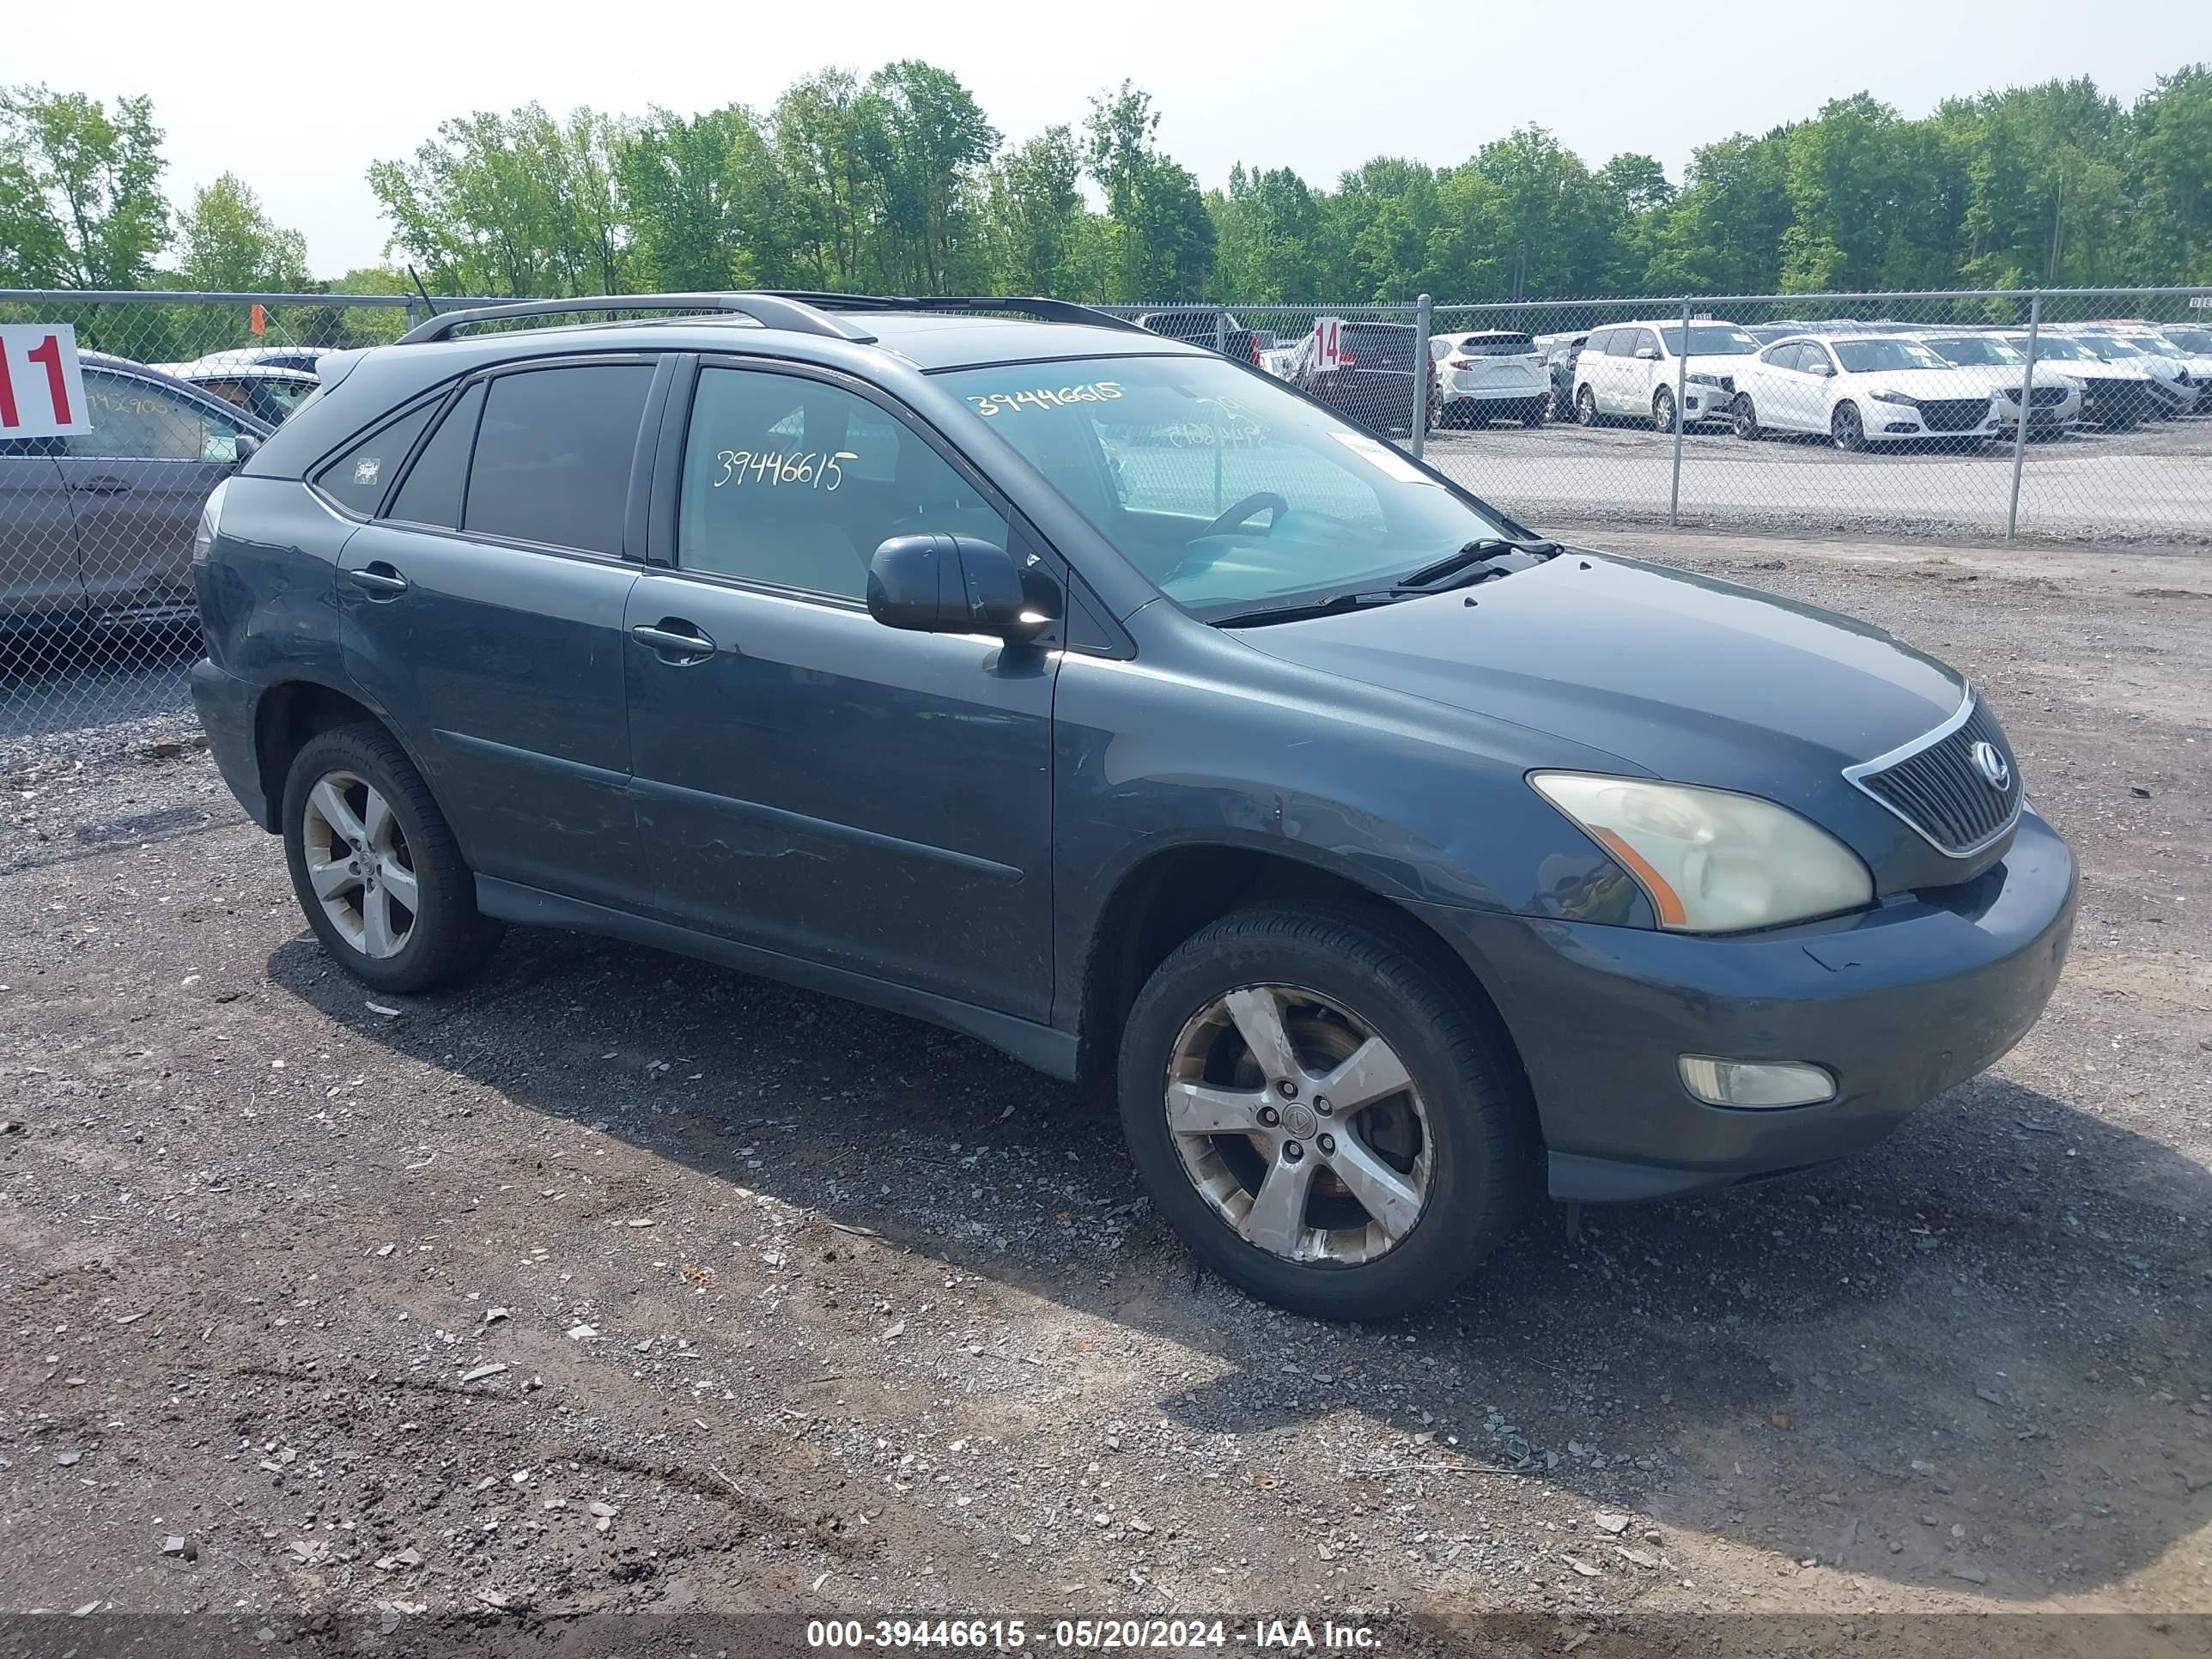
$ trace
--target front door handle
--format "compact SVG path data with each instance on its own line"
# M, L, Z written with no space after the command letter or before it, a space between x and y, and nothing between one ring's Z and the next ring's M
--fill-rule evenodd
M682 618L663 617L658 624L639 624L630 629L635 638L652 647L663 660L680 666L708 659L715 651L714 642L692 623Z
M126 480L109 475L96 475L74 481L71 487L76 491L90 495L110 495L127 492L131 486Z
M353 584L367 592L372 599L382 601L397 598L409 590L409 581L390 564L379 562L348 571L348 578Z

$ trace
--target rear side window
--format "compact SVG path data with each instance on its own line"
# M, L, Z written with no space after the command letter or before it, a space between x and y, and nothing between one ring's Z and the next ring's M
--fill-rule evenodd
M466 493L464 526L469 532L620 556L628 490L642 411L653 371L644 364L600 364L529 370L501 375L490 382L483 410Z
M340 505L362 515L373 515L412 447L439 405L434 398L383 426L324 466L313 479L318 488Z
M1602 329L1595 331L1589 336L1583 347L1585 352L1592 356L1601 356L1610 355L1610 343L1618 330Z
M470 387L439 425L416 459L388 510L387 517L409 522L452 529L460 526L464 491L480 414L485 399L485 385L481 382Z

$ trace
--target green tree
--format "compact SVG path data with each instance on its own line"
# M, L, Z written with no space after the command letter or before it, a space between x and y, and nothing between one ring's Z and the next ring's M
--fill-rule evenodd
M1066 125L1054 125L1011 151L989 173L986 212L995 285L1006 291L1024 295L1061 295L1087 291L1077 282L1076 257L1085 216L1079 185L1083 163L1073 132Z
M154 125L150 99L118 97L111 111L83 94L24 85L0 91L0 276L10 285L119 289L140 288L149 279L154 258L169 240L169 208L160 190L161 131Z
M742 106L732 105L689 118L657 107L616 143L616 173L638 288L659 291L699 291L783 281L790 257L781 230L783 185L759 121Z
M866 90L881 113L873 131L881 138L882 208L875 264L901 291L931 295L979 287L988 264L978 208L986 188L983 170L1001 141L968 90L951 75L922 62L905 59L884 67L870 78Z
M861 289L872 285L872 243L882 199L881 161L890 149L883 128L887 115L880 98L863 91L849 71L828 70L793 84L776 102L771 119L775 158L787 197L787 228L794 261L811 287L836 290Z
M277 226L268 218L256 193L231 173L195 191L191 206L178 216L179 280L191 289L301 293L310 285L304 238L298 231Z

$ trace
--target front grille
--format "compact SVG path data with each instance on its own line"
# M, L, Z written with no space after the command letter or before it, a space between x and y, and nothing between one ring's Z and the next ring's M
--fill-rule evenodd
M2039 386L2030 390L2030 404L2034 408L2048 408L2062 404L2067 396L2066 389L2059 386ZM2005 389L2005 396L2012 404L2018 404L2021 400L2021 389L2015 387Z
M1733 375L1721 375L1719 379L1719 388L1724 392L1733 395L1736 390Z
M1964 857L1990 843L2012 825L2020 811L2024 793L2017 763L1996 720L1978 700L1971 703L1965 720L1934 742L1877 770L1850 769L1845 775L1948 854ZM2002 758L2007 775L2003 787L1993 787L1973 757L1981 744L1989 744Z
M1941 432L1959 432L1979 427L1989 415L1988 400L1950 399L1923 401L1918 407L1923 424L1929 429Z

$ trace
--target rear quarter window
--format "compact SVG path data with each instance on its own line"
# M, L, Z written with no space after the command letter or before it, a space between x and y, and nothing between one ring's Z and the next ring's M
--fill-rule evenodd
M325 465L313 477L317 488L340 505L364 516L374 515L415 442L440 404L434 398L386 423Z

